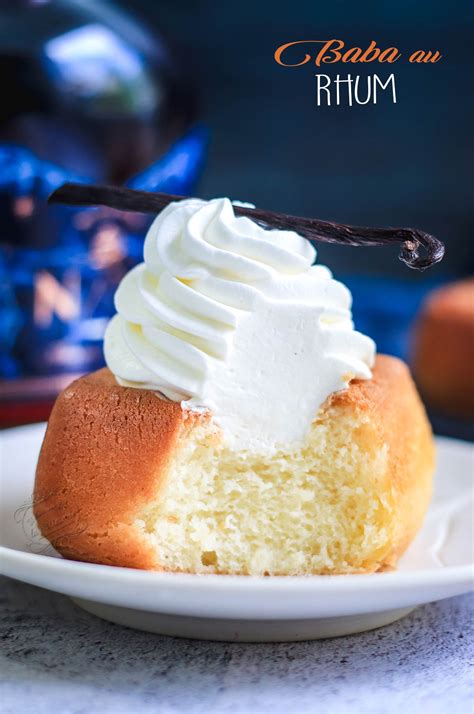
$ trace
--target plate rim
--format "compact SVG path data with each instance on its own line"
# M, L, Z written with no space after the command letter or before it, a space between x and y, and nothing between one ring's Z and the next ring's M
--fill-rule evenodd
M348 590L350 585L356 585L359 592L368 589L373 590L375 576L377 580L377 591L392 589L393 583L413 587L424 584L459 583L474 579L474 563L455 566L448 566L418 570L357 574L337 575L267 576L179 573L181 572L153 571L76 561L60 557L31 553L0 545L0 572L8 576L11 568L4 569L2 562L6 557L7 565L17 561L20 565L44 568L54 574L59 571L81 573L96 579L103 577L110 581L121 581L125 577L134 584L146 586L164 584L195 587L205 589L210 584L216 589L253 589L257 584L262 591L271 592L275 587L283 592L296 586L311 590L318 583L317 587L327 591Z

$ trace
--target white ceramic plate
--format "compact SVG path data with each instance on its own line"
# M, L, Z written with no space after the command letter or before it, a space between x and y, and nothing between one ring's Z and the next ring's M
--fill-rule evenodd
M0 435L1 482L1 535L0 560L3 573L23 581L71 596L78 604L94 614L121 624L163 634L220 640L251 641L303 640L354 633L388 624L424 603L464 593L473 588L473 482L474 448L469 444L449 439L438 438L438 465L435 482L435 495L422 531L402 559L396 572L367 575L298 577L245 577L156 573L73 562L61 558L40 537L31 511L31 499L36 461L44 431L44 424L3 431Z

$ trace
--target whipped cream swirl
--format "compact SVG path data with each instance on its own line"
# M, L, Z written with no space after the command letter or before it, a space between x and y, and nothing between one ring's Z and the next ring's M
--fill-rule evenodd
M144 250L144 262L126 274L115 295L117 314L107 328L104 349L107 364L121 385L157 390L171 400L182 402L183 408L209 410L231 447L264 452L302 441L324 400L335 391L346 388L352 378L370 379L375 350L374 341L354 330L351 314L351 294L345 286L334 280L326 266L313 265L317 253L308 241L292 231L266 230L246 217L236 217L229 198L206 201L190 199L172 203L158 215L147 233Z

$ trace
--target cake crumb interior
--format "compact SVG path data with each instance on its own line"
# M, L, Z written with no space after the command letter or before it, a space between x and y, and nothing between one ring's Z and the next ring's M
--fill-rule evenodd
M374 437L374 427L367 414L340 407L330 407L316 419L306 440L297 447L265 457L245 452L231 451L222 444L210 424L194 428L170 464L167 475L156 496L138 516L135 525L151 542L164 569L198 573L224 573L260 575L279 575L349 573L376 569L389 552L394 526L394 500L386 487L388 447Z

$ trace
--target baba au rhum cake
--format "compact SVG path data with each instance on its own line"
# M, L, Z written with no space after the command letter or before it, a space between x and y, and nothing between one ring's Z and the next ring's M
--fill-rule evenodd
M161 570L253 574L296 574L370 572L394 565L417 531L430 500L433 450L430 428L406 366L394 357L378 356L371 381L353 381L348 389L331 396L316 417L305 440L297 448L280 451L268 458L227 448L207 414L183 410L180 404L157 397L154 391L121 387L107 368L77 380L62 393L53 410L39 461L35 493L35 513L44 535L65 557L93 562Z
M466 419L474 419L474 277L448 284L431 292L424 302L415 325L413 345L413 369L417 383L428 405L439 413Z
M77 380L60 395L52 412L38 464L34 498L35 515L42 533L65 558L148 569L201 573L291 575L372 572L395 565L421 525L430 497L434 455L430 426L406 366L395 358L375 354L373 341L353 329L350 292L322 266L314 265L315 251L309 243L291 231L265 230L247 218L236 218L228 198L204 202L193 199L171 204L154 221L145 241L145 262L126 275L116 294L117 316L110 322L105 341L107 368Z

